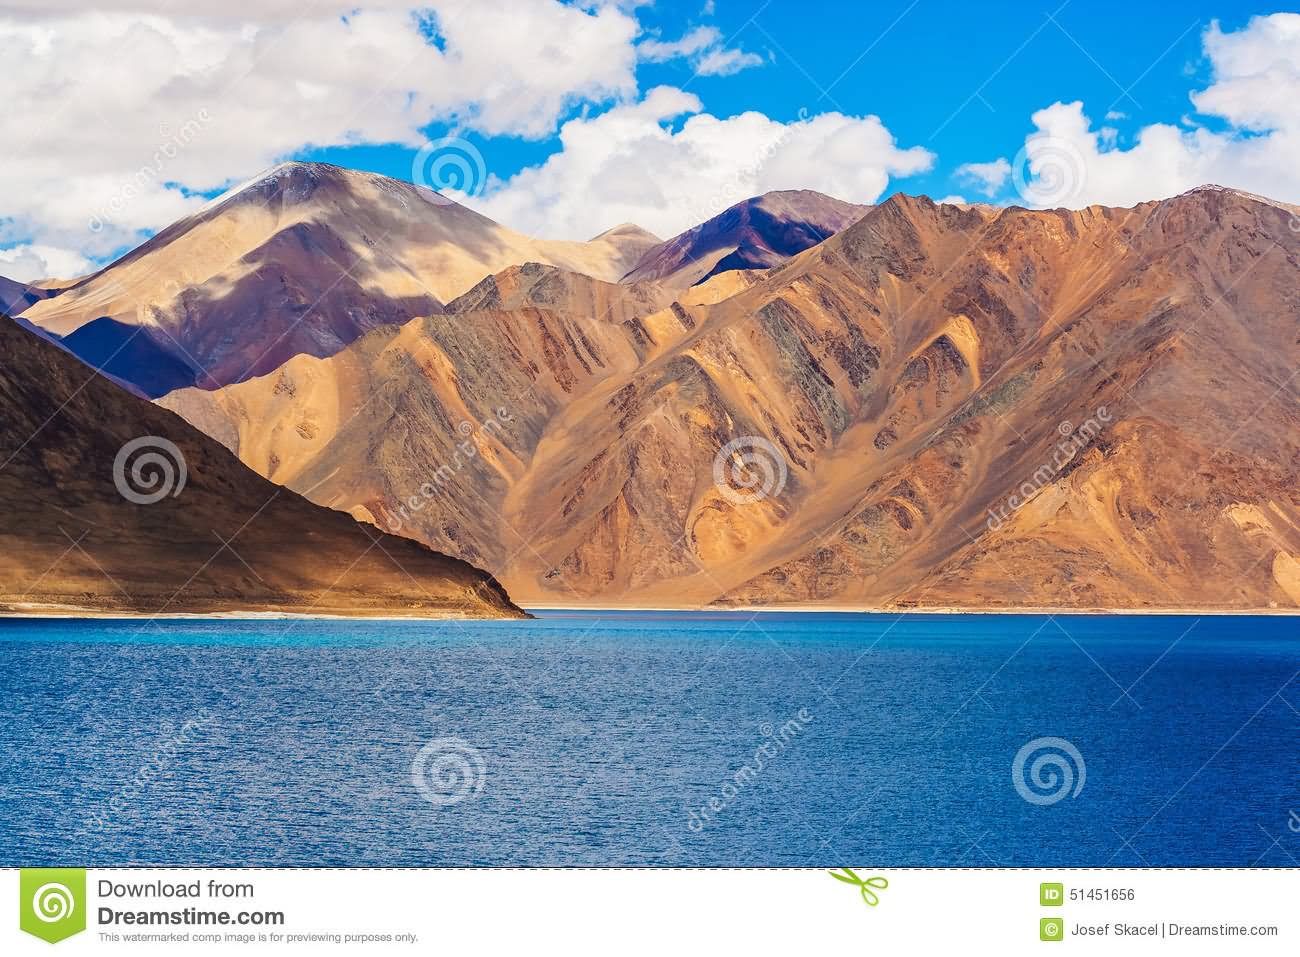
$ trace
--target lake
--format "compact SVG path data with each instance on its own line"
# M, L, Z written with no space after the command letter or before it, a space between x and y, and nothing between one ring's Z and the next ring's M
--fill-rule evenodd
M0 620L0 866L225 865L1153 866L1295 866L1300 854L1299 631L1296 617L1244 617L543 612L531 622Z

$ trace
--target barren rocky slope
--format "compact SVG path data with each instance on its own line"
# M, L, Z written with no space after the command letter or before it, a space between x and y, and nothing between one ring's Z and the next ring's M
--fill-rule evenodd
M268 482L243 466L226 450L172 414L127 393L39 337L0 316L0 493L6 505L0 523L0 609L32 613L64 610L157 613L255 611L518 618L521 614L494 579L463 561L433 552L407 539L385 535ZM145 446L118 463L122 447L140 438ZM183 483L176 456L159 439L171 442L185 463ZM141 502L170 487L176 494ZM164 461L171 469L171 481L163 478ZM142 469L134 481L130 478L133 465Z
M878 607L1268 608L1300 605L1300 421L1294 375L1300 353L1294 316L1300 303L1300 236L1290 226L1298 211L1233 191L1207 188L1127 209L1039 210L941 207L923 198L894 196L841 233L767 272L722 272L665 307L646 301L644 316L578 307L568 291L559 310L518 295L468 297L455 313L375 331L329 360L299 358L269 375L214 394L176 393L166 401L273 479L488 567L525 603L848 605Z

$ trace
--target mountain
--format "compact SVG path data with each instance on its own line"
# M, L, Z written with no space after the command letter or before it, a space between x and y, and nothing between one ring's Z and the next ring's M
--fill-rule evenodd
M56 285L52 287L35 284L26 284L0 276L0 314L17 315L35 303L56 296L60 290Z
M258 611L476 617L521 617L495 579L462 561L439 554L409 540L379 533L262 479L238 462L229 452L170 413L121 390L54 345L5 318L0 320L0 494L6 504L0 523L0 607L10 611L103 611L159 614Z
M486 310L513 310L529 307L541 307L576 315L628 321L666 306L673 296L654 283L619 284L605 282L542 263L528 262L487 277L466 293L447 304L445 312L455 314Z
M758 316L772 338L801 343L795 423L765 432L790 459L792 493L776 498L780 540L730 575L720 601L736 604L800 601L975 606L1267 608L1300 605L1300 504L1293 479L1300 453L1292 377L1299 352L1294 325L1300 245L1292 227L1298 210L1228 190L1207 187L1170 200L1127 209L961 211L899 196L833 242L785 268L757 293L726 305Z
M653 280L675 289L693 285L727 270L770 268L819 243L860 219L870 207L845 202L810 190L774 191L736 204L711 219L647 251L640 261L623 278L629 282Z
M23 311L24 318L77 346L69 334L100 319L87 360L125 378L146 395L158 396L175 387L178 372L199 387L213 388L272 371L296 355L328 357L372 329L443 311L441 305L501 268L530 261L551 263L616 281L658 239L633 226L617 227L586 243L541 241L513 232L431 190L381 176L315 163L286 163L230 191L195 214L168 227L117 262ZM150 365L129 357L116 369L94 360L141 348L166 353L157 377L150 375ZM128 341L140 329L148 335L143 347Z
M533 241L550 254L544 258L545 263L563 266L568 263L568 267L608 281L617 281L650 251L662 243L661 238L633 223L622 223L599 234L584 244L592 248L588 254L571 257L563 254L563 250L576 245L559 241ZM583 258L589 259L584 268Z
M1300 604L1300 421L1292 381L1300 351L1293 320L1300 297L1300 236L1289 227L1300 210L1229 190L1205 188L1130 209L1033 210L946 206L897 194L830 239L769 270L719 273L667 305L632 319L565 294L559 308L484 288L448 313L378 330L327 360L300 357L273 374L213 393L185 390L164 400L273 480L488 567L525 603L671 606L809 604L877 607L1266 608ZM519 286L517 271L495 280L497 288Z

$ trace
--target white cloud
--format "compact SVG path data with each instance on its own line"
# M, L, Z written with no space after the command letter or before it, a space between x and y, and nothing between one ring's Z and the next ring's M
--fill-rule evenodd
M710 47L721 43L722 37L720 31L713 27L703 26L690 31L676 41L667 42L656 39L646 39L638 44L637 49L641 59L650 62L663 62L700 53Z
M183 6L186 16L215 20L247 22L290 21L315 12L332 17L354 12L359 4L348 0L317 0L305 3L301 0L184 0L183 4L161 3L157 0L95 0L94 9L102 13L126 13L161 15L168 7ZM88 5L82 0L4 0L3 10L9 16L44 19L52 15L85 12ZM366 9L411 9L417 6L408 0L365 0Z
M1300 14L1287 13L1253 18L1242 30L1225 34L1215 22L1205 34L1204 47L1212 67L1212 85L1190 96L1199 114L1219 120L1214 126L1186 117L1186 127L1156 123L1139 129L1128 149L1117 148L1114 130L1094 129L1080 102L1054 104L1032 115L1035 130L1014 165L1013 177L1022 196L1032 205L1080 206L1097 203L1122 207L1173 195L1205 183L1218 183L1290 202L1300 202Z
M702 26L689 31L676 41L665 42L655 38L643 40L637 47L640 58L648 62L664 62L675 59L688 59L698 75L732 75L748 67L762 64L762 58L755 54L732 48L726 48L722 34L716 27Z
M748 67L762 65L763 59L756 54L733 49L716 48L707 52L696 64L696 71L701 75L717 75L722 76L733 75Z
M31 282L35 280L49 278L73 278L84 274L90 270L91 264L86 258L78 254L43 245L24 244L0 251L0 275L21 282Z
M955 174L958 179L973 186L986 196L993 197L1009 179L1011 174L1011 164L1006 158L999 158L989 162L963 164L956 169Z
M901 149L879 118L827 113L785 124L753 111L723 119L703 112L697 97L671 86L652 89L641 102L617 106L595 117L572 119L561 128L562 149L539 166L528 168L506 181L493 181L484 195L466 201L484 213L517 229L552 238L584 239L622 221L634 222L662 236L673 235L741 200L774 189L811 188L848 201L871 203L884 192L891 176L904 176L929 169L935 157L922 148ZM675 133L668 123L689 116Z
M577 104L600 104L635 97L637 19L610 5L583 9L551 0L370 0L357 12L353 0L230 2L198 0L164 6L138 0L105 0L90 10L79 0L8 0L0 12L0 47L5 53L5 95L0 117L4 208L0 213L0 245L31 242L104 256L198 207L202 201L191 194L242 179L305 148L360 143L421 144L420 129L434 121L457 122L486 133L546 137Z
M1296 101L1300 88L1300 13L1281 13L1253 18L1244 29L1235 33L1223 33L1215 21L1205 36L1205 49L1214 66L1214 84L1191 98L1200 112L1223 117L1238 127L1255 131L1286 129L1294 131L1300 123L1300 104Z

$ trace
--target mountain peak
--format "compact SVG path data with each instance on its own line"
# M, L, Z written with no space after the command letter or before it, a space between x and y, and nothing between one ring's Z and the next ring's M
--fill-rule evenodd
M656 244L662 242L661 238L633 222L623 222L608 229L591 238L588 242L596 242L611 238L625 238L644 239Z
M1202 184L1172 198L1177 199L1202 196L1232 196L1252 202L1266 205L1292 213L1300 213L1300 207L1237 188L1223 186L1218 184Z
M347 189L352 184L374 179L388 179L326 163L298 161L287 161L264 170L255 176L232 187L211 200L200 209L199 216L222 207L231 202L253 200L264 204L271 195L279 195L283 202L298 203L310 199L322 186L331 185Z
M718 273L736 269L770 268L819 243L860 219L871 208L843 201L812 190L778 190L741 200L708 220L651 249L625 277L624 281L657 280L682 289L703 281Z

